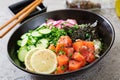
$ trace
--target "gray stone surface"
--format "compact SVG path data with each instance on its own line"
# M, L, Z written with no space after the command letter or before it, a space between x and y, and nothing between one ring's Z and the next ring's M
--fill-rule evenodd
M113 25L115 30L116 36L115 41L113 46L107 55L99 62L93 67L83 74L80 75L80 76L69 79L65 79L68 80L120 80L120 19L117 17L114 9L103 9L100 11L98 11L96 12L106 17ZM11 63L8 58L7 51L7 43L10 36L16 29L19 25L18 25L7 34L4 38L0 39L0 80L42 80L37 78L36 78L22 71L17 68L12 64ZM8 6L9 5L19 1L22 1L20 0L0 0L0 25L4 24L5 22L13 16L13 14L9 11ZM60 9L64 9L65 7L65 0L44 0L45 3L48 7L48 11ZM110 0L113 1L114 3L114 0Z

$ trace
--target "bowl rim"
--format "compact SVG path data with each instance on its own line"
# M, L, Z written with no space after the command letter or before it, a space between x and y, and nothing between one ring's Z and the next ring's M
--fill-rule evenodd
M9 38L9 40L7 44L7 51L8 55L7 55L11 63L21 70L34 75L38 75L39 77L39 75L46 76L57 76L68 75L74 73L82 71L81 72L83 71L81 70L89 69L87 68L91 67L100 61L110 50L115 40L115 30L113 26L109 20L105 17L103 15L97 14L91 11L86 10L74 9L58 9L60 10L55 10L43 13L39 14L36 15L32 17L25 21L20 25L19 26L11 35ZM70 10L75 11L80 11L87 12L91 14L95 15L101 18L107 22L111 29L112 33L112 38L111 42L109 46L105 51L106 52L102 52L104 53L100 56L101 57L97 59L93 62L88 65L85 66L78 70L73 71L69 72L66 72L62 74L43 74L32 72L29 71L24 68L17 66L13 60L11 58L9 54L8 47L9 42L14 33L23 25L30 21L30 20L34 19L38 16L42 16L42 15L51 13L61 11L72 11Z

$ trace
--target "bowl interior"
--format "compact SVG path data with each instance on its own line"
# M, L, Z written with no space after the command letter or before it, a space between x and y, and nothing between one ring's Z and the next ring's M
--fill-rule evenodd
M29 30L34 29L40 25L45 22L45 20L50 18L53 19L57 20L62 19L66 20L67 19L76 19L79 24L88 23L94 23L97 19L98 23L98 27L97 25L99 35L103 40L104 44L105 42L105 47L102 53L101 52L101 57L97 60L99 61L110 49L114 41L114 39L115 35L114 30L112 26L108 20L101 16L87 11L79 10L56 10L58 11L54 11L46 13L40 14L28 20L21 25L13 34L10 38L8 44L8 51L9 57L12 63L19 68L23 70L25 70L23 63L20 62L17 57L17 51L18 47L17 44L17 40L19 40L21 35L25 33ZM95 63L94 61L93 64ZM89 67L84 67L87 68Z

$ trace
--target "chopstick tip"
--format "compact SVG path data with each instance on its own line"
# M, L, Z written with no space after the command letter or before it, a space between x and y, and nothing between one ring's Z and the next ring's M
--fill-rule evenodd
M0 38L4 37L2 36L4 35L0 35Z
M2 30L2 27L0 27L0 30Z

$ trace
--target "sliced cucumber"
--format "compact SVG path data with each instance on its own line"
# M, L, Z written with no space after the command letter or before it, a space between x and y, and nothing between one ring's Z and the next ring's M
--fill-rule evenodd
M36 46L38 47L47 48L48 44L48 40L46 39L41 39L37 42Z
M37 31L33 31L31 35L35 37L41 37L43 35Z
M20 61L17 59L14 60L15 64L18 64L16 65L20 66Z
M29 37L27 37L23 39L21 43L21 46L25 46L27 44L28 38Z
M28 39L27 44L30 45L34 45L36 42L37 38L33 37L34 36L29 36Z
M48 34L52 31L49 29L41 29L38 31L42 34Z
M23 39L31 35L31 33L25 33L27 34L23 34L21 37L21 39Z
M24 34L21 36L21 39L24 39L27 35L26 34L28 33Z
M21 46L22 40L18 40L17 43L17 45Z
M28 47L24 46L20 48L18 52L18 59L22 62L24 62L25 58L26 55L28 51L27 52L27 48Z
M37 30L37 31L44 28L46 25L47 27L46 23L41 24L38 28L34 29Z
M30 45L26 47L28 48L26 49L30 50L35 48L35 46L34 45Z

